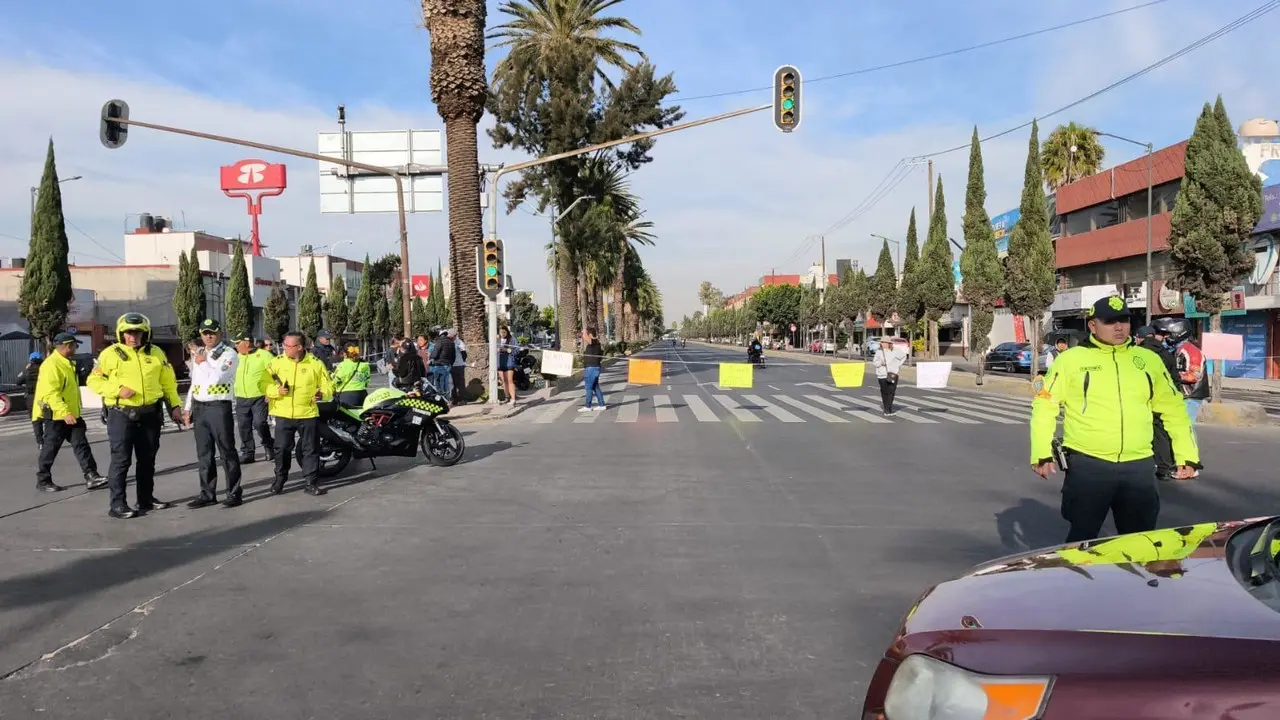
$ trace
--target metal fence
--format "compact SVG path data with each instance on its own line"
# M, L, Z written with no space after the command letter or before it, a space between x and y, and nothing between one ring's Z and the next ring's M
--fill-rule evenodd
M20 374L27 363L29 355L35 348L35 341L29 338L0 339L0 384L8 384L17 383Z

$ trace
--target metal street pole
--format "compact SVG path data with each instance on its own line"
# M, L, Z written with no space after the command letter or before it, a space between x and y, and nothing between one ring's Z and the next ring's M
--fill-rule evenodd
M36 211L36 206L39 189L37 185L30 187L30 205L29 226L28 241L30 242L34 234L34 222ZM57 179L55 183L60 184L84 178L80 175L70 177Z
M590 153L609 148L733 118L771 109L774 105L769 104L743 109L630 136L616 140L501 167L494 175L490 192L490 208L491 214L489 230L491 239L498 239L499 210L498 205L498 186L502 175L538 166L559 160ZM497 318L493 303L489 303L489 360L488 383L490 404L498 404L497 371ZM564 338L558 338L562 344Z
M1154 297L1152 259L1152 224L1153 202L1153 142L1142 142L1110 133L1093 130L1092 135L1109 137L1136 145L1145 148L1147 157L1147 206L1146 229L1145 272L1145 324L1150 325L1152 317L1152 308Z
M129 119L117 119L113 122L128 126L134 126L251 148L339 165L389 177L395 182L397 193L397 208L399 224L403 294L402 315L404 334L411 334L411 318L410 309L411 287L409 269L408 238L402 174L398 169L375 166L347 159L321 155L314 153L236 138ZM416 171L442 173L447 172L447 166L431 167L414 166Z
M552 234L553 270L553 295L555 329L557 336L557 347L559 344L559 327L558 323L559 315L559 281L558 224L576 205L585 200L594 200L593 196L585 195L577 198L566 208L555 216L551 223Z

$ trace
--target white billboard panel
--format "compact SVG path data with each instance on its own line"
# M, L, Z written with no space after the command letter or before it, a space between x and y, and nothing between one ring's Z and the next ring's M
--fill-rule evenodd
M347 157L354 162L412 172L414 166L443 166L443 139L441 130L407 130L401 131L345 132ZM396 182L388 176L359 175L347 177L348 169L341 165L321 162L319 166L320 181L319 185L321 213L370 213L397 212ZM444 207L444 182L442 176L403 177L406 212L442 212ZM318 133L318 154L342 159L344 151L344 133Z

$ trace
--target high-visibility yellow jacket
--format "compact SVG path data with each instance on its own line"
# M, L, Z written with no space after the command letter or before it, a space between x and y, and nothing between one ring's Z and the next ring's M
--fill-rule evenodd
M1153 413L1159 413L1172 442L1175 462L1179 465L1199 464L1199 454L1183 399L1159 355L1130 342L1117 346L1104 345L1091 336L1084 343L1063 352L1057 357L1043 380L1036 380L1037 392L1032 404L1031 431L1031 463L1035 465L1052 457L1052 446L1059 409L1066 408L1063 423L1063 447L1115 463L1152 457Z
M354 360L350 358L346 358L339 363L333 373L333 380L338 392L347 392L362 391L367 389L371 375L371 368L367 362Z
M69 415L79 418L81 414L81 402L76 364L58 352L54 352L40 365L37 383L32 395L32 421L45 419L45 408L50 410L52 419L60 421Z
M318 391L324 401L332 399L334 388L327 369L321 361L312 355L306 353L301 360L295 361L284 355L272 359L265 369L260 386L268 401L269 415L286 419L303 419L319 417L316 395ZM280 387L286 387L287 391L283 396L279 394Z
M97 366L87 380L87 386L96 394L101 395L106 406L140 407L166 401L170 408L181 408L183 403L177 391L176 375L164 352L150 344L136 350L122 343L115 343L100 353ZM121 398L119 392L123 386L133 390L134 394L128 398Z
M263 379L267 365L276 357L264 349L258 349L246 354L241 355L237 367L233 388L235 397L248 399L263 397Z

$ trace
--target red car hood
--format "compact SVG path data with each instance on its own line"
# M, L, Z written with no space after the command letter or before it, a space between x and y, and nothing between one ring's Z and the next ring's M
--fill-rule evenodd
M910 610L900 635L958 630L1107 632L1280 640L1280 614L1250 596L1232 575L1224 556L1227 539L1239 528L1265 518L1224 523L1211 523L1063 546L1005 558L980 566L966 575L933 588Z

